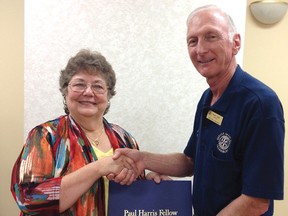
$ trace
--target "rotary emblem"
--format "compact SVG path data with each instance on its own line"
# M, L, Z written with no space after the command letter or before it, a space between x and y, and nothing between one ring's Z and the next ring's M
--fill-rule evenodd
M217 147L219 151L223 153L227 153L229 149L231 142L231 136L229 134L225 133L222 133L218 135L217 140L218 142Z

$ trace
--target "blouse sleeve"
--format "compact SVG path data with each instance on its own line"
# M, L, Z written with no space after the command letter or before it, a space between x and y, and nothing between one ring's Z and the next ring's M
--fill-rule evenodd
M55 167L55 160L53 154L53 141L54 139L52 133L49 133L47 129L41 126L35 128L30 132L21 152L13 167L11 183L11 192L21 211L25 213L36 215L38 214L43 215L59 215L59 204L61 177L54 177Z

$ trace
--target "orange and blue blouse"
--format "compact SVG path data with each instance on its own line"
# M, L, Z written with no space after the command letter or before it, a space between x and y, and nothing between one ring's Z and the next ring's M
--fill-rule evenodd
M19 156L13 167L11 183L11 191L13 196L21 211L20 215L34 215L49 216L53 215L74 216L105 216L105 189L103 177L101 178L92 185L90 189L79 198L76 203L60 215L59 210L59 203L62 177L92 162L97 160L97 156L85 134L70 115L64 115L35 127L30 132ZM108 123L106 119L103 119L105 130L113 149L120 148L132 148L139 149L137 142L130 134L118 125ZM144 179L144 173L137 178Z

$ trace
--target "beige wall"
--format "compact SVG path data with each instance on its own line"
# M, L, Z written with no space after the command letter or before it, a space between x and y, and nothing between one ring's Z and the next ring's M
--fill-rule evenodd
M23 42L24 34L24 24L23 20L24 12L24 2L17 0L0 0L0 45L1 49L0 56L0 71L1 75L0 94L1 103L0 110L0 143L1 147L0 156L1 159L0 164L1 175L0 186L0 192L1 196L0 201L0 216L13 215L19 215L19 211L10 192L10 179L12 166L16 158L23 143L23 132L24 122L23 111L24 107L23 103L24 69L24 46Z
M247 6L247 14L245 38L244 57L244 69L255 76L275 90L282 102L285 114L286 123L285 125L287 131L288 109L288 75L287 71L288 65L287 56L288 44L287 40L288 36L288 12L285 16L279 23L271 26L267 26L257 23L252 16ZM287 198L288 181L287 176L288 167L287 160L285 162L285 192L286 196L284 201L276 201L275 210L275 216L282 216L287 215L288 209L288 196ZM287 137L286 135L285 146L285 155L287 158L288 148ZM252 1L253 0L248 0L247 5Z
M0 0L0 24L1 34L0 45L1 49L0 58L1 83L0 96L1 100L0 113L0 141L1 147L0 156L1 160L0 165L1 175L0 192L1 196L0 201L0 216L9 215L18 215L18 209L12 198L9 187L10 185L10 178L12 166L18 154L23 142L23 114L24 100L23 96L24 46L23 42L24 30L23 18L24 2L22 1ZM288 97L287 92L288 84L286 79L287 75L287 65L288 67L286 52L288 49L288 44L286 40L288 37L288 30L287 26L288 18L287 14L281 22L273 26L269 27L258 25L253 19L247 10L247 18L244 53L244 68L249 72L272 87L278 94L284 106L284 110L288 111ZM284 216L288 211L287 198L283 201L276 201L275 216ZM287 192L288 183L287 178L284 185ZM287 138L285 151L287 154ZM286 162L286 167L285 171L287 172L287 159ZM288 119L286 111L285 119Z

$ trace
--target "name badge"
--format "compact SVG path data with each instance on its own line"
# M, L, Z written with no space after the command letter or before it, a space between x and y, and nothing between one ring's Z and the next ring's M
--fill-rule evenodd
M223 119L224 118L220 115L210 110L209 110L206 117L208 119L220 126L221 126Z

